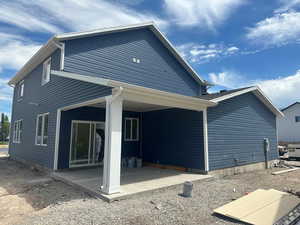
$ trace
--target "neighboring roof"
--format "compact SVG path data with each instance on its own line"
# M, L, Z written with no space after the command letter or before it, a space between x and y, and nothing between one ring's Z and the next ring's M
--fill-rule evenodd
M294 106L295 105L300 104L300 102L296 102L282 109L281 111L284 111Z
M253 88L251 87L244 87L246 88L241 88L237 89L222 91L214 93L210 93L205 95L200 96L200 98L210 100L224 96L228 96L227 95L235 93L249 88Z
M271 101L262 91L259 87L255 86L250 86L252 87L248 87L236 89L215 93L199 96L199 98L212 101L216 103L235 97L246 93L252 92L276 115L280 116L284 116L284 115Z
M162 43L173 55L180 63L199 84L204 84L206 83L193 69L188 63L179 53L167 39L159 30L153 22L146 22L148 23L143 23L126 26L120 26L116 27L99 29L90 31L80 32L75 32L62 34L53 36L45 45L41 47L35 55L31 57L31 58L16 74L9 82L10 85L16 84L17 82L21 80L37 66L53 53L56 49L60 47L60 41L75 39L100 35L111 33L120 32L137 29L144 28L149 28L156 36Z

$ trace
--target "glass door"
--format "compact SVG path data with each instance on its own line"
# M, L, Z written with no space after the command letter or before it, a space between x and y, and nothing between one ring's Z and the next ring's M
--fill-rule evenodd
M84 166L95 165L99 164L102 154L104 154L104 122L82 121L72 121L71 141L70 152L70 156L69 167L75 167Z

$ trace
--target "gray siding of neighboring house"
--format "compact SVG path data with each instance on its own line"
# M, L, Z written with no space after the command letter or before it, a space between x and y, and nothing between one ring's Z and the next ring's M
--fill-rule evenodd
M144 161L154 163L204 170L204 156L203 133L203 113L189 110L177 109L167 109L165 110L161 110L142 113L142 156Z
M115 80L146 87L190 96L197 96L201 93L202 88L186 70L182 66L153 33L148 29L144 28L142 29L83 38L65 41L65 60L64 71ZM133 63L133 57L140 59L140 63Z
M66 78L51 75L51 81L48 83L41 87L42 65L40 63L24 80L24 96L22 100L18 99L16 94L18 86L15 88L14 93L12 117L12 125L16 120L23 119L23 130L20 144L13 143L13 133L11 131L9 152L12 158L21 159L34 163L40 164L45 167L49 168L53 168L54 148L55 144L56 120L57 109L61 107L108 95L111 95L111 88ZM48 146L35 146L36 122L37 114L46 113L49 112ZM57 50L52 56L51 69L59 70L60 56L60 51ZM38 103L38 106L29 103Z
M61 134L59 148L59 158L58 169L62 169L69 168L69 158L70 148L71 132L71 128L72 120L95 121L100 121L105 122L105 109L101 108L89 107L83 107L79 108L62 112L61 121L61 126L60 130ZM126 157L139 156L140 142L138 141L124 141L124 118L127 117L139 118L140 113L136 112L123 111L122 142L122 158Z
M218 106L214 107L208 109L208 139L209 161L210 170L214 170L219 169L257 162L265 161L263 143L263 138L269 138L270 144L270 151L268 154L270 160L278 158L276 126L276 117L253 93L248 93L220 102Z

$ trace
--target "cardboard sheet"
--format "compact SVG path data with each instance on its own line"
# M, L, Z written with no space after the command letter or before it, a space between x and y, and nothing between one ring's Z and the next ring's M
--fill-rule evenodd
M259 225L272 225L282 217L288 213L300 203L300 199L297 197L284 192L281 192L273 189L267 190L259 189L253 192L214 210L214 212L240 221L252 224Z

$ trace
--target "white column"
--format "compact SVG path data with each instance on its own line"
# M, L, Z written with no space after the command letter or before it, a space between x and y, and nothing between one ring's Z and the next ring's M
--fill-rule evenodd
M209 164L208 147L208 134L207 117L207 109L204 109L203 112L203 129L204 145L204 155L205 171L208 172L209 170Z
M120 184L121 162L121 149L122 127L122 110L123 100L121 96L114 97L106 97L106 110L105 133L105 144L104 161L103 178L103 182L102 191L107 194L111 194L120 192Z

